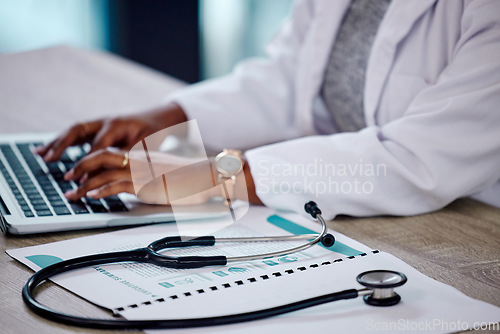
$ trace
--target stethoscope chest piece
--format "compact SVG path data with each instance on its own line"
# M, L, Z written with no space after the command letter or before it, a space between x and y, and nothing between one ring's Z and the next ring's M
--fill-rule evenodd
M374 270L361 273L357 277L357 282L371 290L371 293L365 295L363 298L366 304L374 306L391 306L400 302L401 298L394 290L395 287L401 286L407 282L407 277L403 274L398 272L386 270Z

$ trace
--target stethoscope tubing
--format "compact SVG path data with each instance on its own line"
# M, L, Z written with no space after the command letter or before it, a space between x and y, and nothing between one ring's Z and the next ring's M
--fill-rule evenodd
M124 253L134 257L136 262L151 262L145 253L147 249L140 249L131 251L91 255L57 263L42 269L33 275L24 286L22 293L23 299L27 306L35 313L45 318L69 325L105 329L166 329L214 326L257 320L303 309L343 299L352 299L358 297L358 290L351 289L333 293L275 307L256 311L222 316L188 319L126 320L114 319L86 318L59 312L51 309L37 302L33 296L35 288L43 281L57 274L85 267L112 263L122 258Z
M306 211L321 222L322 231L316 235L272 237L225 238L217 239L213 236L193 237L167 237L153 242L146 247L133 250L90 255L62 261L41 269L32 276L23 287L22 296L25 303L33 312L43 317L69 325L82 326L91 328L116 329L134 328L143 329L177 328L211 326L255 320L294 311L337 300L354 298L358 297L358 290L352 289L316 297L293 303L256 311L223 316L192 319L149 320L130 320L86 318L62 313L51 309L37 302L34 296L35 289L45 280L59 274L87 267L120 262L127 262L150 263L176 269L198 268L208 266L222 266L231 261L248 261L284 255L304 250L316 244L320 241L331 246L334 242L334 237L327 234L326 224L314 202L309 202L306 206ZM286 240L298 240L301 239L309 239L310 241L299 246L280 251L262 254L232 257L220 256L188 256L174 257L160 254L159 251L170 248L197 246L212 246L217 242L238 242Z

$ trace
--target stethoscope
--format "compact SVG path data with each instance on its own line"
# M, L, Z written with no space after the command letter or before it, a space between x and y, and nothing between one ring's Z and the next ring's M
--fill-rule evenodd
M216 317L157 320L132 320L88 318L62 313L40 304L34 297L35 290L42 282L58 274L90 266L121 262L136 262L149 263L166 267L179 269L198 268L208 266L225 265L230 262L255 260L284 255L304 250L320 242L326 247L331 247L335 242L335 238L327 232L326 224L316 203L310 201L305 206L305 211L321 222L322 230L318 235L305 235L274 237L218 238L211 236L196 237L188 239L179 236L167 237L153 242L146 247L132 250L91 255L71 259L59 262L41 269L32 276L23 287L22 294L25 304L35 313L47 319L69 325L92 328L111 329L157 329L180 328L212 326L242 322L266 318L338 300L351 299L363 296L366 304L377 306L389 306L397 304L401 299L399 295L394 292L394 288L405 284L407 280L406 276L399 272L384 270L375 270L362 273L357 276L357 281L366 288L360 289L351 289L337 292L271 308L256 311ZM159 253L164 250L170 248L198 246L212 246L217 242L248 242L300 240L304 239L311 240L299 246L276 252L246 256L227 257L223 256L189 256L173 257Z

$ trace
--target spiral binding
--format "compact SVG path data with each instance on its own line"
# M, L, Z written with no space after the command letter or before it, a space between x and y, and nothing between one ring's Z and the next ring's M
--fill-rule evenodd
M202 294L238 286L254 283L260 281L265 281L270 279L308 270L313 269L332 264L361 257L367 256L367 253L362 253L356 256L349 256L345 258L340 258L333 260L310 264L306 266L301 266L294 269L287 269L271 273L245 279L236 280L233 282L228 282L202 289L198 289L170 296L167 298L159 298L151 301L147 301L137 304L132 304L127 306L115 308L113 312L117 314L126 310L150 305L154 303L160 303L165 302L168 300L175 300L181 297L187 297L199 294ZM375 255L381 252L378 250L374 250L370 252Z

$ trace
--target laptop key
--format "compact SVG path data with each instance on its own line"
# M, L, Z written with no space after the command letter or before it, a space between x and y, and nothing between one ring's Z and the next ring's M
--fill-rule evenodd
M80 201L76 201L78 202L70 202L71 209L76 213L74 214L84 214L89 213L84 203Z
M36 211L36 214L39 216L51 216L53 215L51 211L49 210L39 210L41 211Z
M110 205L109 204L110 211L113 212L125 212L129 210L121 203L115 203Z
M41 198L41 196L37 189L36 188L34 189L25 190L26 195L31 199L37 198Z
M18 180L20 184L24 187L28 187L30 186L34 187L34 184L28 176L26 176L22 177L18 176Z
M42 185L48 184L52 184L49 178L46 174L42 174L40 175L36 175L36 178L39 184Z
M60 200L49 201L50 205L53 207L57 207L66 206L66 204L63 200L59 199Z
M37 212L40 211L49 210L49 208L45 203L43 204L39 204L33 205L33 207Z
M70 170L75 166L75 162L63 162L63 164L68 172Z
M53 177L56 181L56 182L60 181L64 181L64 173L60 171L59 172L51 173Z
M22 187L26 193L33 192L38 192L38 189L32 184L30 185L22 185Z
M32 194L27 194L27 196L30 201L38 199L42 199L42 196L38 193L30 193Z
M37 205L44 204L47 203L42 199L35 199L31 201L32 206L33 205Z
M104 198L104 200L107 204L110 209L111 212L124 212L129 210L126 207L119 198L118 196L114 195L106 198Z
M19 194L15 194L15 197L18 202L22 200L24 200L24 198L22 194L18 193Z
M23 185L34 185L34 184L31 179L28 175L20 176L22 175L17 175L17 178L20 184Z
M47 162L46 165L50 173L53 174L59 172L61 172L61 170L59 166L58 162Z
M85 198L86 201L94 213L103 213L108 212L108 211L101 202L100 200L96 199L89 198Z
M32 172L32 173L36 176L34 177L45 176L45 173L38 163L36 161L36 165L35 163L28 163L29 166Z
M48 197L55 196L59 197L59 193L57 192L55 188L51 188L53 189L48 189L44 191L45 195Z
M63 193L67 192L68 190L72 190L73 188L73 187L70 182L64 181L60 181L58 184L60 188Z
M107 213L108 211L102 204L100 205L90 205L91 208L94 213Z
M71 211L65 206L64 207L60 206L62 207L54 207L54 211L56 214L57 215L71 215Z
M44 193L51 192L57 192L55 188L51 183L46 183L48 184L41 184L41 187Z
M51 196L47 196L48 201L53 204L56 202L62 202L64 203L62 199L59 195L49 195Z
M85 201L89 204L101 204L101 203L100 199L96 199L88 197L84 197Z
M30 143L18 143L17 146L20 150L25 150L25 149L29 150Z
M34 213L30 210L23 210L23 212L25 216L25 217L29 218L34 217Z

